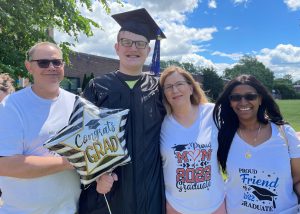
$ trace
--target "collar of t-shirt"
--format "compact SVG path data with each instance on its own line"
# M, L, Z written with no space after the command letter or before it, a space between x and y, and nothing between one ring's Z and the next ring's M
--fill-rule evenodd
M141 76L142 75L134 76L125 74L119 71L117 71L117 76L124 80L127 84L129 87L130 88L132 89Z

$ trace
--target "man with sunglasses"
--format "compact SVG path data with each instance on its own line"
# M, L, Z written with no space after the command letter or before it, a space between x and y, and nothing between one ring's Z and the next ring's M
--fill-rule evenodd
M159 140L161 124L164 117L165 111L161 101L161 96L158 81L155 77L145 74L142 71L145 61L150 51L149 43L151 39L156 39L159 28L145 9L139 9L134 11L113 15L113 18L121 25L121 29L118 34L115 49L120 61L120 66L118 71L91 80L88 87L84 90L84 97L91 101L100 107L130 109L126 126L126 145L131 158L131 163L117 168L111 173L103 175L87 189L83 190L80 198L79 209L79 214L95 214L97 213L106 214L110 213L109 206L112 214L159 214L164 213L165 205L164 200L163 179L159 147ZM160 35L163 39L165 37L162 32ZM105 194L106 198L102 195Z
M52 43L46 42L35 44L28 52L28 57L25 63L26 68L33 78L34 82L31 86L14 93L6 99L0 105L0 116L1 120L0 127L0 186L2 190L2 196L4 203L0 210L0 214L5 213L15 214L24 213L74 214L77 210L77 204L80 193L80 181L76 172L66 158L60 156L49 151L43 147L43 143L54 135L61 129L68 124L68 120L73 108L73 104L76 96L58 87L64 76L64 66L62 58L62 53L58 46Z

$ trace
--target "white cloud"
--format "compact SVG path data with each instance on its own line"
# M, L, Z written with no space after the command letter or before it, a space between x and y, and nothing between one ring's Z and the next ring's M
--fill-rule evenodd
M273 49L268 49L266 48L261 50L259 54L257 55L257 59L273 71L276 77L281 77L285 75L286 74L291 74L295 80L300 79L300 47L297 47L290 44L279 44Z
M296 80L300 79L300 47L294 46L290 44L279 44L273 49L265 48L257 52L252 52L253 55L268 68L273 71L276 78L282 77L287 74L292 75L293 79ZM236 61L236 62L246 53L225 53L218 51L216 51L211 54L216 56L226 57ZM227 68L232 68L236 63L230 64L222 63L220 64L215 62L214 66L217 70L219 75Z
M210 41L214 39L214 35L219 31L215 26L208 26L205 28L194 28L185 26L185 22L187 13L195 9L201 1L191 0L184 0L174 1L168 0L164 1L154 0L145 0L141 1L135 0L128 3L123 3L123 8L115 2L110 3L111 13L113 14L139 8L144 6L162 28L167 38L161 42L161 56L162 60L177 60L181 62L191 62L198 66L215 67L219 75L227 68L233 67L236 64L220 63L215 63L198 54L205 51L211 52L211 50L207 50ZM83 35L79 35L79 41L73 49L76 51L112 58L117 58L113 47L116 40L116 37L119 27L113 19L104 10L98 1L93 4L94 12L90 12L86 9L82 9L83 15L94 20L102 26L103 30L98 29L94 29L94 36L89 38ZM294 79L300 79L300 47L296 47L290 44L281 44L273 49L263 49L259 51L252 52L252 54L257 56L258 60L262 62L275 73L277 77L287 74L291 74ZM212 51L212 56L217 56L231 59L237 61L246 53L225 53L221 51ZM55 39L58 41L72 41L72 39L65 34L55 31ZM299 0L295 1L291 1L283 0L292 8L297 8ZM236 4L247 4L250 0L231 0ZM238 29L237 27L228 25L224 29L230 31ZM147 64L151 62L151 57L148 57ZM217 2L208 0L208 3ZM155 44L152 42L151 47Z
M232 0L233 3L235 3L233 4L237 6L243 4L245 8L246 6L247 8L247 4L251 1L249 0Z
M186 27L183 23L185 18L185 15L176 11L158 13L158 11L152 13L147 8L158 24L163 30L167 38L161 42L161 56L171 57L180 55L191 54L198 52L204 51L204 43L213 39L213 34L217 32L217 27L211 27L203 28L199 29ZM94 12L90 12L86 10L82 10L83 15L88 17L96 21L102 26L103 30L98 29L94 29L94 36L89 38L83 35L79 35L79 43L76 44L75 51L98 55L107 57L116 58L113 46L116 40L117 33L120 27L116 23L110 16L105 13L104 9L98 3L94 5ZM113 14L130 10L136 9L135 6L128 4L124 4L124 7L120 7L117 3L112 3L110 6ZM66 35L56 31L55 34L55 39L58 41L71 41L73 40ZM177 1L183 4L184 1ZM151 59L150 59L145 63L149 63ZM154 42L150 44L153 46Z
M217 8L217 4L216 0L209 0L208 3L208 7L212 9L216 9Z
M214 67L216 70L219 76L223 76L224 72L225 69L227 68L231 68L235 65L237 64L235 63L231 64L225 63L216 63L215 62Z
M189 62L197 66L210 67L214 67L214 63L211 61L199 55L195 54L187 54L182 56L181 57L180 62Z
M93 13L83 8L81 11L83 15L90 18L96 22L100 25L103 29L93 28L94 35L91 37L87 37L83 34L79 35L78 39L78 43L75 42L75 47L71 49L80 52L114 58L117 58L113 47L116 41L116 37L117 33L120 28L118 24L112 19L110 15L107 15L105 11L102 7L99 2L93 4ZM116 3L112 3L110 6L112 14L126 11L127 10L131 10L136 9L132 5L124 4L124 7L122 7ZM69 41L74 42L72 38L68 37L66 34L55 31L55 38L57 42L64 41Z
M232 0L234 4L241 4L246 3L250 0Z
M229 31L230 30L234 27L230 26L226 26L224 29Z
M245 54L243 53L233 53L229 54L218 51L216 51L211 54L214 55L215 55L229 58L233 60L237 61Z
M284 3L287 4L288 8L292 10L292 11L296 11L296 10L300 9L300 1L298 0L284 0Z
M234 30L238 30L238 27L228 26L227 26L223 29L227 31Z
M151 15L153 11L159 12L164 12L162 13L173 11L173 10L181 13L188 12L192 12L198 6L198 2L202 2L201 1L195 0L175 0L177 1L171 0L128 0L128 3L139 7L144 7L148 9L151 11Z

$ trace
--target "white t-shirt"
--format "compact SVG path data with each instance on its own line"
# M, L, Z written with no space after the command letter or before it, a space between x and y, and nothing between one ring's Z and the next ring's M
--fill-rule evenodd
M235 134L228 156L227 164L228 178L226 185L226 204L228 214L280 213L293 214L297 213L295 209L297 205L297 198L293 190L293 182L291 174L290 158L300 158L300 142L296 135L294 130L288 125L284 125L290 151L288 153L288 147L285 142L276 125L271 122L272 133L271 138L258 146L254 147L242 140L239 135Z
M67 124L70 115L72 111L75 99L74 95L60 88L60 94L56 100L49 100L38 97L32 90L30 86L11 95L0 104L0 116L1 120L0 127L0 156L11 156L19 154L24 155L47 156L52 156L53 154L43 147L43 143L51 137ZM67 170L62 172L50 175L32 179L21 179L9 177L0 177L0 187L2 191L2 196L4 204L0 209L0 214L42 214L74 214L77 209L77 205L80 193L80 180L75 170Z
M212 119L213 104L204 104L199 106L199 114L197 119L193 125L188 128L186 128L176 121L172 115L167 115L163 122L161 132L161 140L160 149L163 162L163 167L165 184L166 198L172 207L179 212L186 214L208 214L214 212L222 203L224 199L224 183L220 174L217 159L217 130Z

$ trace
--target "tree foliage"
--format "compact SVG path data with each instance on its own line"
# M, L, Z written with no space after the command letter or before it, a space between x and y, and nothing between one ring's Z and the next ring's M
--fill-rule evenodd
M92 7L93 1L87 0L49 0L45 1L33 0L0 0L0 72L7 72L15 76L26 76L24 64L25 56L26 51L34 44L39 41L54 41L48 36L47 32L49 28L54 28L66 33L77 41L79 33L83 33L88 36L93 36L92 27L100 27L97 23L81 14L79 7L82 6L92 12ZM72 44L66 42L59 44L63 49L65 59L69 59L67 57ZM110 11L108 4L106 0L98 0L108 14Z
M274 80L274 90L279 91L282 99L295 99L299 98L299 96L296 92L293 86L293 84L292 80L291 75L285 75L283 78L279 78Z
M258 80L262 82L269 90L271 90L273 86L274 76L273 72L262 63L257 60L256 58L251 56L245 55L239 62L239 63L232 68L231 69L229 68L225 69L224 73L224 77L228 79L232 79L242 74L247 74L255 76Z
M191 73L194 74L200 73L201 68L199 66L195 66L193 63L185 62L181 63L175 60L169 60L167 61L162 61L160 62L160 66L161 70L163 70L168 67L171 66L178 66Z
M208 97L212 99L212 101L214 101L216 100L223 89L224 85L224 83L221 77L219 76L214 68L204 68L201 70L202 76L202 87L203 89L206 93Z
M83 91L88 83L88 79L86 74L84 74L84 75L81 88L82 88L82 92Z
M92 71L91 75L87 76L88 75L84 74L82 85L81 89L82 87L82 92L88 84L90 80L94 78L94 75Z

